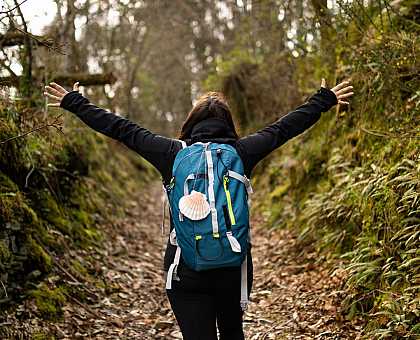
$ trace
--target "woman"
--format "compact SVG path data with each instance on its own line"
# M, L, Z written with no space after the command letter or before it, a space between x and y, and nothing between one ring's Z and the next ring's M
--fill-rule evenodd
M181 129L180 140L168 138L154 134L146 129L126 119L93 105L78 92L78 83L74 84L73 91L69 92L54 82L46 87L45 95L54 100L49 106L59 106L75 114L91 128L121 142L138 153L158 169L166 185L170 182L173 163L177 152L182 149L181 139L190 145L196 142L215 142L233 145L243 162L246 177L250 178L253 169L259 161L288 140L300 134L313 125L320 117L321 112L327 111L336 104L349 104L345 100L353 95L352 88L348 82L342 82L330 90L326 88L324 78L321 87L307 102L270 125L255 133L241 138L237 134L229 107L222 94L215 92L208 93L200 97L188 115ZM216 322L220 333L220 340L235 340L244 339L242 324L243 313L240 307L240 267L215 269L198 272L189 269L181 259L178 271L179 281L174 281L172 289L167 291L168 298L185 340L217 340ZM173 260L176 247L168 242L164 262L164 268L166 272ZM250 250L248 250L248 288L252 283L252 263Z

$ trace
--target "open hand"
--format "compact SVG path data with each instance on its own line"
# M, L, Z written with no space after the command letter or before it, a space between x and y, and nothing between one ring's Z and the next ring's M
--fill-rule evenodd
M44 95L47 97L52 99L52 103L48 103L48 106L59 107L63 98L68 92L68 91L61 86L53 82L49 84L51 86L45 86L45 90ZM75 82L73 86L73 91L79 91L79 82Z
M350 97L354 94L353 90L353 86L349 85L350 83L349 81L345 81L340 83L334 87L330 89L336 95L338 102L338 104L344 104L348 105L350 103L349 102L342 99L346 99ZM324 78L323 78L320 86L326 88L326 83Z

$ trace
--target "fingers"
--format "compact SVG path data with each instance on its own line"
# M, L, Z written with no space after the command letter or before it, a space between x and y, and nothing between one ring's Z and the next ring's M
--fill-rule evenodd
M321 87L326 88L326 83L325 78L322 78L321 85Z
M338 100L338 104L347 105L349 105L349 102L340 100Z
M337 96L338 99L342 99L350 97L354 94L354 92L351 92L343 94Z
M51 82L53 83L50 83L50 85L60 92L64 94L68 92L68 91L61 86L55 83L55 82Z
M344 81L340 83L331 89L334 92L336 92L345 87L349 84L351 83L348 81Z
M62 98L62 96L59 97L51 94L47 92L44 92L44 95L59 102L61 102Z
M45 86L45 89L50 93L57 96L62 96L62 93L55 89L49 86Z
M45 86L45 90L44 95L49 98L55 101L55 102L46 104L49 107L60 107L61 102L64 97L68 92L66 89L54 82L50 82L49 86ZM79 82L75 82L73 86L73 90L75 91L79 91Z
M337 91L332 90L336 93L337 96L347 93L353 89L353 86L348 86L346 87L341 89Z
M354 94L353 90L353 86L349 85L351 83L348 81L343 81L331 89L331 91L333 91L337 98L338 104L345 105L349 105L349 101L343 100L350 97Z

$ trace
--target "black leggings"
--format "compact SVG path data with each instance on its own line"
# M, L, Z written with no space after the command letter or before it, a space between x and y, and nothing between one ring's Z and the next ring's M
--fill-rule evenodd
M195 272L187 268L181 263L177 271L181 281L173 281L172 290L167 290L167 294L173 311L181 330L184 340L217 340L217 327L220 333L220 340L244 340L244 335L242 325L242 319L243 313L240 306L240 268L225 268L199 272ZM248 272L248 290L250 293L252 281L252 263Z

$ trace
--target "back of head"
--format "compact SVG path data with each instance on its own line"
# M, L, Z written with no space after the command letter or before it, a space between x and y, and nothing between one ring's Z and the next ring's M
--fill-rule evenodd
M217 118L225 121L228 128L232 131L236 138L239 138L234 124L232 115L226 100L222 93L216 92L208 92L199 97L192 109L187 116L187 117L182 126L179 139L184 140L191 138L191 134L194 127L197 123L210 118Z

